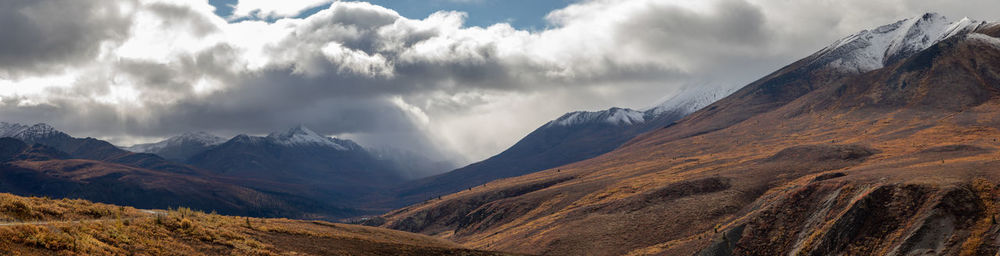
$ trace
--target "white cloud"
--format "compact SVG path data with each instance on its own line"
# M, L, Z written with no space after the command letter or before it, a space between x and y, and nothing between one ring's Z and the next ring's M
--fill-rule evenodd
M234 7L233 18L249 17L264 18L275 18L294 17L299 15L304 11L334 2L334 0L246 0L239 0Z

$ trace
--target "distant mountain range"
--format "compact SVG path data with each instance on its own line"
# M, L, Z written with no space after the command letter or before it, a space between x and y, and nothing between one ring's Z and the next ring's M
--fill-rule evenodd
M417 153L390 148L367 149L352 141L323 136L303 126L261 137L242 134L227 140L205 132L188 132L159 142L121 147L93 138L74 138L45 124L28 125L0 123L0 136L16 138L29 144L42 144L67 153L70 158L85 159L206 178L274 195L303 197L309 200L328 202L326 207L309 206L301 208L333 208L340 214L347 208L362 209L355 214L383 211L476 186L498 179L517 176L590 158L613 150L639 134L670 125L676 120L724 95L724 93L693 90L644 111L616 108L594 112L571 112L541 126L504 152L483 161L439 175L424 178L417 175L455 168L451 163L429 159Z
M98 171L102 168L173 178L168 180L148 178L129 179L137 187L159 186L163 183L204 194L194 195L160 196L144 199L140 196L124 197L128 194L104 193L91 192L98 183L91 180L76 180L91 185L68 191L72 186L61 186L22 190L18 192L45 195L78 195L94 201L161 208L172 207L180 205L229 213L236 212L245 215L288 216L347 217L364 213L347 209L347 205L355 205L363 196L404 181L403 175L395 167L395 163L378 157L351 141L325 137L301 126L282 133L273 133L266 137L240 135L220 144L218 137L203 133L190 133L157 143L133 146L127 149L154 152L180 158L190 155L189 159L171 161L152 153L136 153L127 151L104 141L92 138L74 138L45 124L27 125L0 123L0 135L9 138L8 143L20 143L47 148L61 156L58 164L29 164L24 160L10 167L17 167L48 175L53 174L49 168L76 173L81 169ZM196 203L213 197L234 198L250 197L245 203ZM287 205L270 209L255 209L265 201L283 202ZM239 196L210 191L226 187L242 191ZM209 186L189 184L189 178L217 184ZM9 183L25 183L20 186L47 182L18 181L12 178ZM91 160L82 166L101 166L84 168L74 164L83 160ZM138 195L150 195L155 192L139 189ZM116 175L120 175L101 172L99 176ZM158 198L173 198L165 202Z
M0 122L0 137L8 137L29 145L44 146L62 154L61 159L69 161L92 160L94 164L120 165L168 175L177 175L235 186L295 202L302 205L285 206L285 216L300 216L305 213L312 216L345 217L366 213L366 210L349 210L348 208L364 207L362 202L376 198L389 198L393 196L389 191L391 187L420 176L414 175L453 168L450 163L431 160L416 153L391 148L367 149L352 141L323 136L301 125L282 132L274 132L266 136L239 135L228 140L203 132L187 133L158 142L119 148L108 142L92 138L75 138L46 124L26 125ZM139 206L154 203L155 207L162 208L178 205L162 205L152 200L109 198L83 191L76 192L96 201ZM61 195L69 192L43 189L34 192L47 195ZM276 211L263 212L242 212L245 215L271 214ZM213 204L194 205L190 207L209 207ZM225 207L220 207L220 212L231 212Z

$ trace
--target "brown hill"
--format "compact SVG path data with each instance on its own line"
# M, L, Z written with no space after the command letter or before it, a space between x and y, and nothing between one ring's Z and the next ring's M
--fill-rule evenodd
M225 216L194 211L184 208L169 211L155 210L139 210L135 208L93 203L81 200L29 198L0 193L0 254L5 255L507 255L500 253L470 250L451 242L421 235L379 228L322 222L281 219L265 219Z
M816 67L813 56L789 66L679 121L676 125L645 134L614 151L595 158L528 175L506 179L388 213L378 223L391 228L433 235L475 248L552 255L609 255L632 254L689 255L907 255L911 254L994 255L1000 247L997 222L1000 181L1000 63L1000 26L978 28L977 33L956 36L871 72L857 74Z

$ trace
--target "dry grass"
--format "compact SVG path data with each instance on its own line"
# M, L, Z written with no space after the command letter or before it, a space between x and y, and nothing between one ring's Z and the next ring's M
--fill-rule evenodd
M200 212L185 208L151 211L104 204L92 203L82 200L56 200L0 194L0 236L0 255L256 255L422 255L433 254L456 255L492 255L496 253L467 250L456 244L442 240L415 234L378 228L310 221L237 217Z

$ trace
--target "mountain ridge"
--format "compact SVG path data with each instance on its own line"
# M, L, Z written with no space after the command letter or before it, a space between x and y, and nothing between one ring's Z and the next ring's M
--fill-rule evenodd
M372 224L446 238L471 247L549 255L611 254L651 255L905 255L924 253L991 255L996 252L998 223L989 221L1000 212L997 207L1000 176L996 171L1000 132L1000 74L1000 51L991 40L975 34L1000 37L1000 28L990 25L955 35L868 72L810 65L819 55L811 55L766 76L664 128L640 135L613 151L589 159L522 176L505 179L390 212Z

